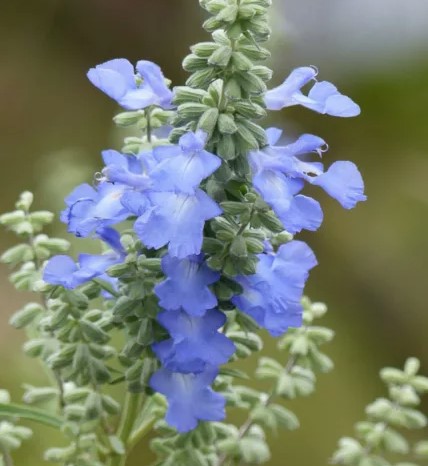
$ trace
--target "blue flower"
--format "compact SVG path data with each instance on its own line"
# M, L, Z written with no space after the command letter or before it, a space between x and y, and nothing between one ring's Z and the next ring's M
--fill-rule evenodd
M329 167L328 171L317 176L311 177L307 180L312 184L322 187L328 194L339 202L345 209L353 209L358 202L367 200L364 194L364 183L360 173L357 168L352 162L346 161L336 161Z
M348 97L341 94L334 85L326 81L316 82L310 90L306 97L300 89L311 81L316 81L317 69L310 67L301 67L292 71L288 78L279 86L267 92L265 96L265 101L266 105L269 110L279 110L283 108L295 105L301 105L322 114L326 114L341 117L352 117L360 114L360 107Z
M311 249L304 243L300 241L292 241L281 246L276 253L266 253L258 255L259 260L255 274L234 278L243 287L243 293L231 299L237 308L253 317L259 325L267 329L274 337L282 334L290 327L299 327L302 323L302 307L300 303L302 297L304 286L310 271L317 263L316 259Z
M189 194L193 194L196 187L198 187L201 181L218 169L221 164L220 158L204 150L206 139L206 134L202 130L195 133L189 132L185 134L180 138L179 145L169 146L158 146L153 151L154 156L159 163L154 169L151 174L152 178L156 181L156 189L162 191L176 191Z
M168 244L169 254L174 257L183 258L193 254L200 254L203 238L203 230L205 221L221 214L221 209L207 194L200 189L196 189L194 195L169 192L155 192L148 195L153 207L149 209L136 221L134 228L137 234L147 247L158 249Z
M214 308L217 304L217 299L215 295L208 287L220 279L220 274L211 270L203 260L203 255L193 255L180 259L171 256L167 254L162 258L162 269L166 276L166 280L156 285L154 289L155 293L158 297L160 306L168 310L177 310L181 308L191 315L200 316L204 314L206 310Z
M73 289L82 284L96 277L102 278L112 284L117 284L112 279L105 274L106 270L113 265L122 262L125 256L125 252L120 242L120 234L114 229L107 227L102 227L97 230L95 236L103 241L113 249L101 255L84 254L80 254L77 263L70 257L66 255L58 255L51 258L47 263L44 269L43 278L45 282L55 285L60 285L69 289Z
M226 316L218 310L212 309L200 317L191 316L183 311L163 311L158 316L158 320L168 331L171 337L170 339L154 344L152 348L165 367L173 371L184 373L193 373L202 372L206 366L217 366L227 363L235 350L235 345L224 335L217 330L226 323Z
M143 191L147 190L152 187L152 182L148 174L154 161L153 161L150 153L144 153L139 155L138 157L134 155L125 155L113 150L102 151L103 160L106 166L102 171L102 173L109 182L117 184L117 183Z
M219 394L213 391L210 385L214 380L217 375L217 368L208 368L203 372L195 374L185 374L173 372L166 368L162 368L151 377L150 384L153 389L165 395L169 404L166 416L166 421L177 429L181 433L187 432L193 429L197 426L199 420L206 421L219 421L225 418L225 399Z
M60 285L69 289L73 289L80 285L104 274L108 268L122 261L121 257L114 253L109 253L101 255L80 254L77 265L72 258L66 255L59 255L55 256L49 260L45 267L43 275L43 280L48 283L54 285Z
M87 184L79 185L65 200L67 207L61 214L61 220L68 225L68 231L79 237L87 237L97 229L109 225L118 223L126 219L129 215L128 210L121 204L121 197L127 189L125 185L103 182L98 185L96 190Z
M127 59L115 59L96 66L90 69L87 75L91 83L117 102L123 107L129 110L143 109L152 105L156 105L165 108L171 108L172 92L165 83L165 79L159 66L149 61L139 61L136 66L137 74L136 74L133 66Z
M253 183L255 188L272 208L287 230L293 234L304 229L314 231L322 224L323 214L319 203L312 198L299 194L303 188L305 181L311 184L320 186L346 209L354 208L357 203L366 199L363 180L357 168L353 163L340 161L332 164L328 171L324 172L323 164L316 162L307 162L298 157L311 152L321 155L326 149L325 141L316 136L308 134L303 135L295 142L282 147L274 145L281 136L282 131L272 128L266 131L270 146L250 153L250 159L253 175Z

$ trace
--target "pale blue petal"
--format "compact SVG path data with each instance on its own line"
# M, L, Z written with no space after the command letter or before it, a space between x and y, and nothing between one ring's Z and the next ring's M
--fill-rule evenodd
M154 208L138 219L134 228L141 239L147 247L157 249L169 243L169 252L171 256L183 258L192 254L199 254L201 250L203 237L203 229L205 221L221 214L221 208L205 193L198 189L194 195L171 193L151 193L150 198Z
M309 67L301 67L292 71L288 78L283 83L283 84L267 92L265 98L266 107L270 110L279 110L285 107L296 105L295 96L301 94L300 89L318 75L316 69Z
M58 255L51 258L47 263L44 269L43 276L43 280L48 283L54 285L60 285L66 288L74 288L72 279L74 273L79 269L71 257L64 255Z
M164 76L159 66L154 63L149 61L142 60L137 63L136 69L144 79L143 87L149 87L156 96L156 103L167 109L170 107L173 94L171 90L166 85Z
M322 187L328 194L339 202L344 208L349 209L354 208L357 203L366 200L366 196L364 194L364 183L360 173L357 168L356 165L348 161L337 161L331 165L328 171L317 177L315 177L311 180L312 184Z
M271 146L275 145L280 139L283 133L283 130L273 127L271 127L265 130L267 136L268 144Z
M159 299L159 303L164 309L171 310L177 310L182 308L192 315L203 315L207 309L211 309L217 305L217 300L215 295L208 287L219 279L219 274L211 270L203 261L202 256L190 256L183 259L178 259L167 254L162 258L162 268L167 277L166 280L156 285L154 290Z
M341 117L352 117L360 114L360 107L348 97L341 94L333 84L327 81L323 81L315 84L309 92L308 97L313 103L300 102L305 106L320 113Z
M323 218L323 213L320 204L315 200L309 197L302 195L297 195L291 200L289 207L286 211L277 212L277 214L287 231L292 234L297 233L304 229L311 231L316 231L321 225Z
M146 87L135 89L127 91L119 100L119 104L126 109L130 110L134 110L143 109L147 107L156 103L157 97L150 88Z
M122 59L115 59L96 66L95 68L90 69L87 75L92 84L105 93L114 100L118 101L125 95L127 91L136 87L134 75L134 69L132 65L128 60Z

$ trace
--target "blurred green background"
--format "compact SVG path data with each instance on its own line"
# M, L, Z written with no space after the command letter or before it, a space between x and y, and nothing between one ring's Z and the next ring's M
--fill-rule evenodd
M317 394L289 406L298 414L303 428L293 433L280 433L272 439L273 457L270 465L317 466L326 465L340 435L351 434L353 423L362 417L364 405L383 392L377 374L382 365L401 365L408 354L421 357L423 370L428 373L427 313L428 215L428 115L428 5L423 1L369 0L274 0L274 32L271 44L275 52L271 65L275 68L274 84L278 84L295 65L319 65L322 79L330 80L359 103L363 111L359 118L350 120L325 117L297 108L273 115L272 123L286 127L289 137L307 131L324 137L331 147L324 160L354 160L364 175L369 200L350 213L318 191L325 209L325 222L318 233L301 235L314 249L321 265L311 274L307 292L315 300L327 301L330 311L326 321L338 334L328 351L336 363L335 372L320 377ZM143 58L158 62L176 86L187 78L179 66L190 45L207 37L200 25L204 15L195 0L0 0L0 42L2 51L0 79L0 155L2 166L1 212L10 210L19 192L28 188L36 193L37 206L59 212L63 198L78 182L91 182L94 171L100 168L100 150L111 147L119 148L123 133L113 128L111 118L117 110L115 104L91 86L84 75L89 67L114 57L126 57L133 61ZM22 382L44 383L39 366L21 354L23 334L7 326L8 317L27 297L16 294L7 281L7 269L1 268L0 285L3 303L0 315L0 386L9 389L17 402L22 393ZM40 466L43 449L52 442L51 431L41 431L17 455L16 466ZM134 454L131 466L143 465L149 453L145 445ZM13 244L13 235L1 234L1 249ZM65 227L57 222L54 234L65 235ZM273 342L265 349L272 352Z

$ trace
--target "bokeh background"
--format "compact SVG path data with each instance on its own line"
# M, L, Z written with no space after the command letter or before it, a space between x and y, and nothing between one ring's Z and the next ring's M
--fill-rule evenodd
M369 201L348 212L321 193L326 218L319 232L302 236L314 249L321 265L311 275L308 292L313 299L328 302L330 312L325 322L337 331L336 339L327 350L337 364L334 372L320 377L316 395L290 405L300 418L302 429L291 433L280 432L272 441L273 458L269 465L317 466L326 465L340 435L352 434L352 424L362 418L364 405L383 392L377 374L382 365L401 365L408 354L420 357L424 371L428 374L428 281L428 180L428 3L424 0L274 0L272 47L275 53L270 65L275 69L274 84L278 84L294 66L310 64L319 66L322 79L330 80L359 103L364 111L358 119L333 119L296 108L276 114L271 123L285 127L290 137L306 131L322 136L331 145L325 160L349 159L357 163L365 178ZM0 211L10 210L19 192L27 188L35 192L38 206L57 212L62 208L62 198L78 183L92 180L93 174L100 166L100 150L119 146L124 134L114 128L110 117L118 110L115 104L91 86L84 75L89 67L114 57L126 57L133 61L143 58L158 62L175 85L187 79L179 64L191 44L207 37L200 25L205 15L194 0L0 0L0 159L2 169ZM23 334L7 326L8 317L26 298L15 293L7 281L7 270L2 266L0 280L2 303L0 314L0 386L11 391L16 401L22 396L22 382L44 383L39 366L21 354ZM49 431L42 431L17 454L17 466L41 466L42 449L53 440ZM134 453L132 465L143 465L149 453L145 445ZM0 242L1 249L13 244L13 236L2 232ZM64 236L65 227L57 222L53 231Z

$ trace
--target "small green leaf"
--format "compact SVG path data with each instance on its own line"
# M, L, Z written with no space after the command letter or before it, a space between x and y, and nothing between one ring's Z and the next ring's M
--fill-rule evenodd
M24 419L30 420L58 429L60 429L63 423L62 419L56 416L49 414L42 410L27 406L13 403L7 404L0 403L0 416L7 416L16 417Z

